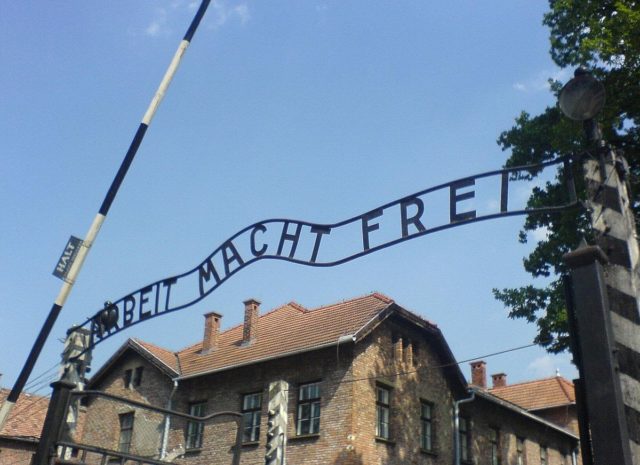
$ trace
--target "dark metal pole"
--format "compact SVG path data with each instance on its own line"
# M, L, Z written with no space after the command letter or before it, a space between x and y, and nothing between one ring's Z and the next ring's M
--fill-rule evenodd
M75 259L71 265L69 272L43 326L15 383L5 402L0 408L0 430L4 426L29 377L56 320L70 293L88 253L96 238L110 208L143 139L147 129L176 72L182 58L189 44L209 5L210 0L203 0L175 54L137 130L124 159L102 203L98 213L94 219Z
M577 368L578 372L578 379L574 379L576 409L578 418L578 424L580 440L580 447L583 465L594 465L592 453L591 434L589 426L589 421L586 397L584 386L584 374L580 341L576 316L576 310L573 298L573 287L570 275L564 275L562 279L567 310L571 351L573 355L573 361Z
M56 454L56 443L60 439L63 429L66 424L66 415L69 404L71 390L75 388L75 384L67 381L62 380L52 383L53 392L49 404L47 414L44 422L41 435L32 465L49 465L51 457Z
M599 247L583 245L575 251L565 255L564 259L571 270L573 293L573 300L576 310L574 315L584 382L580 385L585 388L581 394L586 398L586 404L594 463L601 464L632 465L632 459L623 404L621 388L617 374L617 367L615 355L615 341L612 328L603 266L609 260Z

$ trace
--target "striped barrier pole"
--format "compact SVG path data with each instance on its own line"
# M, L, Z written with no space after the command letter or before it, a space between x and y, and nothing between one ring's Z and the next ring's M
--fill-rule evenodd
M81 241L74 259L70 262L68 271L64 277L64 282L57 296L23 367L7 398L0 408L0 430L4 426L29 377L55 322L71 291L88 253L95 240L106 217L114 199L140 146L146 132L175 74L183 56L191 41L211 1L203 0L200 5L165 74L145 113L118 171L86 235L85 239Z

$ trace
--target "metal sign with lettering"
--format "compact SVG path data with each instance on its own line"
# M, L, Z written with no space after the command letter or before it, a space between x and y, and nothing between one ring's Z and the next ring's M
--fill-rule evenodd
M269 219L249 225L229 238L194 268L182 274L157 281L131 293L110 304L112 325L106 328L100 311L82 325L90 326L92 335L91 347L120 331L146 320L191 306L203 299L244 267L263 259L282 260L304 265L320 267L335 266L399 243L452 227L502 217L540 212L558 211L577 205L572 175L571 158L562 158L543 164L510 168L479 174L432 187L388 203L365 213L334 224L321 224L289 219ZM566 204L539 208L521 208L509 209L510 191L518 183L532 180L531 174L563 162L568 192Z
M60 279L65 280L82 244L83 240L72 235L67 243L59 260L52 274Z

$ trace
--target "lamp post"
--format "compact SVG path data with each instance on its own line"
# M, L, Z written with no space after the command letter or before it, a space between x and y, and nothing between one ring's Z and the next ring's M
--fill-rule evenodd
M592 459L595 464L640 465L640 413L637 400L640 395L640 371L637 367L640 360L640 315L638 303L638 292L640 281L638 274L639 250L629 192L625 178L628 171L626 161L602 140L601 131L595 118L605 105L605 91L603 85L582 68L575 71L575 77L564 86L559 96L559 107L566 116L573 120L582 121L587 139L593 148L592 152L588 151L582 160L587 197L586 202L595 236L596 245L589 246L585 243L574 251L565 255L564 259L571 271L571 295L568 304L574 353L581 377L576 386L578 402L587 405L578 405L578 411L584 415L580 420L580 432L585 464Z

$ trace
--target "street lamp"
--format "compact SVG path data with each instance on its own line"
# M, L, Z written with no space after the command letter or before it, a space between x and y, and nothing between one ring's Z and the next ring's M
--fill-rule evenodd
M574 78L569 81L561 90L558 101L561 111L569 118L576 121L583 121L585 133L590 142L600 141L602 137L597 122L593 119L601 111L605 104L606 94L603 84L592 76L588 71L583 68L578 68L574 73Z

